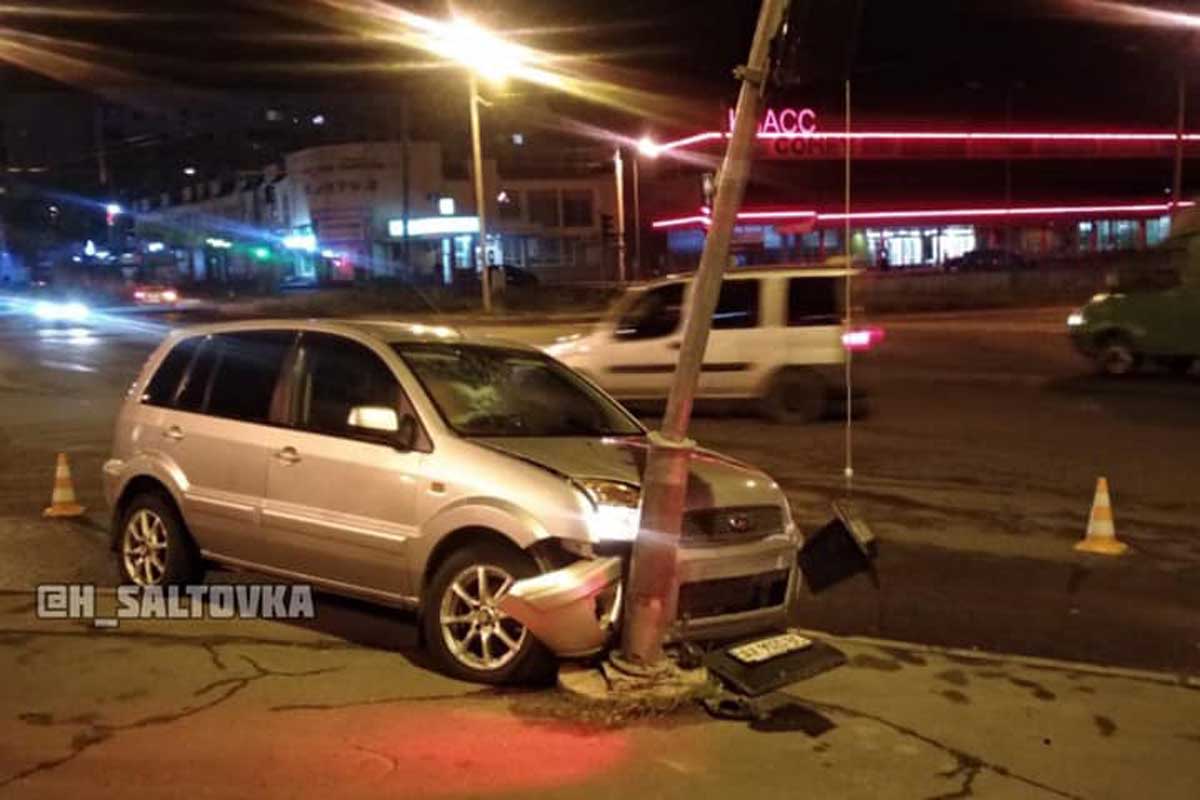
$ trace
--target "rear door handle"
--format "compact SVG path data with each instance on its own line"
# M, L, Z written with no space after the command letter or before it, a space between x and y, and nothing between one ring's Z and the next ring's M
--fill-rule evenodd
M171 425L162 432L163 437L176 441L182 440L184 438L184 434L181 428L177 425Z
M288 446L278 451L274 454L275 458L286 465L294 464L302 460L295 447Z

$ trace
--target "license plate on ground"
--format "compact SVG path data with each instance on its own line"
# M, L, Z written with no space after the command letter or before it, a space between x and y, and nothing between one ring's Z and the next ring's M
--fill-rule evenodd
M728 654L734 659L744 664L755 664L764 662L776 657L808 648L813 644L812 640L794 633L785 633L728 648Z

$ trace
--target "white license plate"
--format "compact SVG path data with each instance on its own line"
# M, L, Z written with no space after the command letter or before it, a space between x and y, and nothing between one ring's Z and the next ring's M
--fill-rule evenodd
M736 660L745 664L757 664L785 654L808 648L813 644L812 640L794 633L785 633L734 647L728 650L729 655Z

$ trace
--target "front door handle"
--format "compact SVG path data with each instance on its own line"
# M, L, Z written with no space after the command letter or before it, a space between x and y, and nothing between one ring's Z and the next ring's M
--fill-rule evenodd
M671 342L667 343L667 348L673 350L681 350L681 341L676 340Z
M302 459L294 447L288 446L274 453L274 457L285 465L290 465L298 462Z
M163 437L176 441L182 440L184 438L184 434L181 428L177 425L171 425L162 432Z

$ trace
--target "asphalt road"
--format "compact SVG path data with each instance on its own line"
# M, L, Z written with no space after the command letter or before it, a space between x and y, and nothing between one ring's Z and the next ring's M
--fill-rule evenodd
M884 319L888 335L882 347L860 362L856 377L871 388L871 414L853 425L855 497L883 544L875 578L861 576L801 605L798 622L813 628L946 645L1176 671L1200 672L1200 550L1197 429L1200 418L1200 379L1153 376L1113 383L1090 375L1090 366L1071 352L1063 334L1064 309ZM102 542L106 517L98 482L118 399L158 337L182 319L108 318L73 327L50 327L0 308L0 588L25 588L45 579L113 580ZM845 429L838 421L802 426L775 426L744 415L727 413L697 417L692 433L701 443L765 467L786 487L797 517L810 530L828 519L828 501L843 494ZM1076 554L1070 546L1083 535L1096 478L1102 474L1111 482L1118 534L1131 545L1131 555L1116 559ZM80 497L94 512L84 524L48 526L36 519L51 490L54 453L69 452ZM502 331L509 336L542 342L570 329L546 326Z

